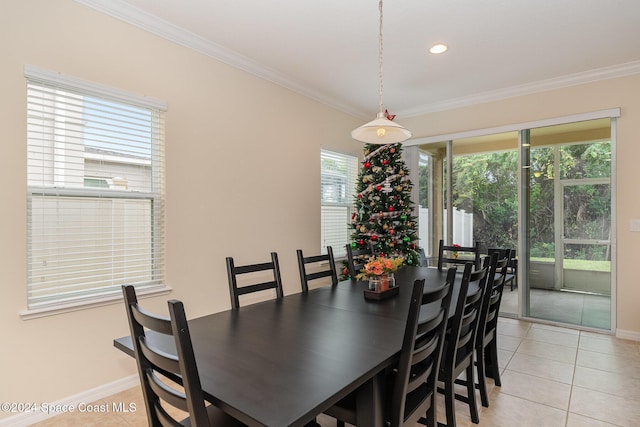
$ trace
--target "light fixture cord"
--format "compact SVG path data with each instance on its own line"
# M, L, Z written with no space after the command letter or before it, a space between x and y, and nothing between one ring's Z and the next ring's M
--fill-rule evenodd
M383 0L379 0L379 47L378 51L379 73L379 113L382 113L383 109Z

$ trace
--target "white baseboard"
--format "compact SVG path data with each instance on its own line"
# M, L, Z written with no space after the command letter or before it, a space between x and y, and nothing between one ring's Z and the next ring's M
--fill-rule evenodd
M626 331L628 330L617 329L615 335L617 338L636 341L640 341L640 332L634 331Z
M50 407L61 405L68 405L77 408L79 404L93 402L139 385L139 376L137 374L120 379L60 400L46 404ZM36 410L31 412L22 412L15 415L0 419L0 427L26 427L49 418L61 414L58 412L47 413L41 410ZM41 408L42 404L33 401L33 404Z

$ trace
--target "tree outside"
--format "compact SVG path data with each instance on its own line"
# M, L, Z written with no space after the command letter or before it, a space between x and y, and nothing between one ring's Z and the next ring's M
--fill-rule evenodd
M518 202L518 164L517 151L512 151L456 156L453 160L453 206L474 214L474 239L482 242L487 247L517 248ZM530 221L531 257L555 258L554 181L556 172L554 168L555 158L554 147L539 147L531 150L530 169ZM608 240L611 221L610 186L587 183L565 189L564 212L564 233L577 233L573 237L583 239ZM610 176L611 159L610 142L605 142L559 146L559 178L563 180L593 178L606 178ZM567 258L580 259L611 259L606 246L581 246L568 249Z

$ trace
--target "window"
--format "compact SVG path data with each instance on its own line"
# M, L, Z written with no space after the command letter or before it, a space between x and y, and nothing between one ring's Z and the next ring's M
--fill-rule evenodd
M27 67L25 73L27 80L27 133L28 271L27 298L29 310L50 309L121 296L121 284L132 284L141 290L163 289L164 275L164 126L163 117L166 107L160 102L45 71Z
M357 175L358 161L357 157L333 152L321 149L321 253L326 253L326 246L332 246L335 257L346 256L346 245L350 240L350 224L353 207L353 196Z

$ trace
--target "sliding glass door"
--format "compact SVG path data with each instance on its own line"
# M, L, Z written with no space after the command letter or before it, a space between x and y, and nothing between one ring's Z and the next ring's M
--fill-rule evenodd
M614 221L615 192L613 152L615 145L615 122L619 109L569 118L565 121L538 122L518 126L517 130L467 132L444 139L434 139L419 147L422 154L421 172L430 179L420 178L421 205L426 205L424 196L428 194L429 216L428 233L424 233L423 247L437 248L439 238L449 243L467 245L478 240L485 251L489 248L508 248L516 250L518 270L517 286L504 290L500 314L504 316L522 317L606 330L614 328L615 308L610 297L614 293L615 226Z
M610 119L603 119L585 123L562 125L534 129L522 133L522 192L526 207L523 233L524 257L521 264L526 266L522 292L523 316L544 320L609 330L611 326L611 235L612 231L611 162Z

